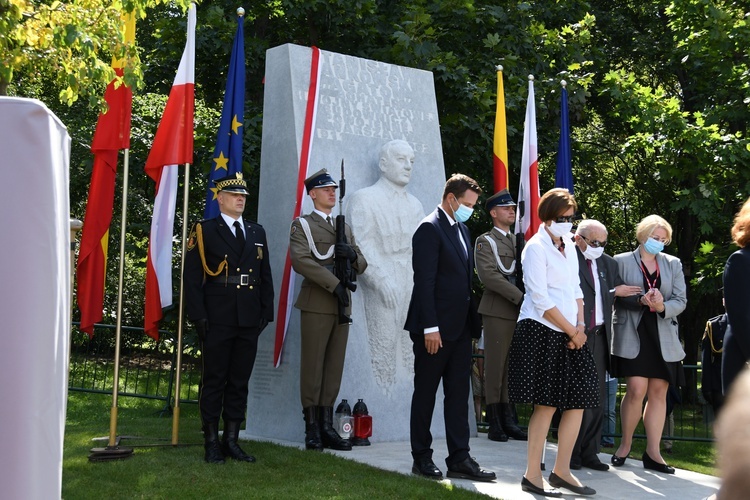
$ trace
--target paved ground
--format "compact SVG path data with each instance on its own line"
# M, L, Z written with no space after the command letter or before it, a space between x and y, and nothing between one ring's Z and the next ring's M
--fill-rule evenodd
M701 500L715 492L719 486L719 479L715 477L678 469L675 475L665 475L643 469L641 461L628 459L624 467L618 468L611 467L607 473L585 469L574 471L574 475L584 484L597 490L596 499L630 500L653 499ZM480 492L490 497L513 500L541 498L521 490L520 482L525 469L526 455L526 443L514 441L499 443L489 441L484 433L471 440L471 454L483 468L494 471L499 479L493 483L484 483L465 480L443 479L444 483ZM339 456L387 470L410 474L412 462L409 442L374 443L368 447L356 447L350 452L331 451ZM445 439L434 442L434 462L445 473L444 457L448 455ZM556 452L556 446L548 443L546 455L546 476L551 471ZM601 454L599 459L609 464L611 455ZM277 443L301 448L301 443L282 442ZM565 499L577 498L573 493L563 495Z

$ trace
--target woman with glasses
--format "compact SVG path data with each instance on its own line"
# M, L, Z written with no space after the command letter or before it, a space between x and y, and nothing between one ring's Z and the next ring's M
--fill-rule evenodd
M577 206L574 198L567 190L556 188L542 195L538 207L539 218L542 222L537 232L526 244L521 256L525 294L509 354L509 399L516 403L533 403L534 407L528 430L527 467L521 483L523 490L541 495L560 497L562 493L558 488L564 488L580 495L594 495L596 490L581 484L570 472L571 455L580 427L584 408L592 408L598 406L599 394L595 364L586 342L582 291L579 285L578 257L571 233L573 217ZM558 454L548 482L556 489L550 489L542 476L541 465L544 446L551 420L557 408L563 411L558 430Z
M613 320L612 357L612 376L626 378L626 392L621 403L622 440L611 461L614 466L623 466L630 452L634 431L642 415L647 439L647 447L642 457L644 468L672 475L675 469L666 464L660 453L660 442L666 415L667 392L670 384L685 385L681 362L685 355L679 339L677 317L686 307L686 287L681 263L678 258L661 252L671 240L673 230L667 221L656 215L648 215L636 226L636 236L639 246L635 251L615 255L620 275L625 284L642 286L644 292L636 296L616 298ZM647 396L647 404L642 405Z

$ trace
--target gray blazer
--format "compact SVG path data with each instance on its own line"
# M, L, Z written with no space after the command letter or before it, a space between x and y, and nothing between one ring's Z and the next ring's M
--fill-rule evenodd
M686 287L681 263L678 258L660 252L656 258L660 270L661 284L659 289L663 296L665 309L663 314L657 314L657 324L662 355L666 362L675 362L681 360L686 356L679 339L677 316L686 308ZM639 354L640 344L637 329L643 313L643 306L638 303L639 296L632 297L617 297L615 301L615 312L613 316L613 330L611 354L633 360ZM642 272L640 266L641 260L639 250L616 255L620 276L625 284L642 286L643 282Z

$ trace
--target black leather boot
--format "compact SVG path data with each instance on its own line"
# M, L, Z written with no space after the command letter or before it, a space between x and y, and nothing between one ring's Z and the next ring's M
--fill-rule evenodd
M487 420L489 424L488 437L489 440L500 442L504 442L508 441L508 436L505 432L500 417L499 409L500 403L494 403L492 404L487 404L486 407Z
M526 432L519 428L515 422L515 412L512 404L508 403L499 403L502 424L505 431L510 438L521 441L527 441L528 437Z
M204 423L203 429L204 435L204 445L205 453L204 458L207 463L220 464L224 464L225 462L219 443L218 434L218 425L217 421L212 423Z
M324 447L336 450L348 451L352 449L352 446L350 441L341 437L332 426L333 408L331 405L326 407L318 407L319 411L320 424L321 440Z
M237 442L241 423L241 421L225 421L224 426L224 432L222 438L222 450L225 456L239 461L250 462L254 462L257 460L253 456L246 454L240 447Z
M303 411L305 422L305 445L306 449L310 450L323 451L323 445L321 439L319 422L318 421L318 412L317 407L311 405L310 407L304 408Z

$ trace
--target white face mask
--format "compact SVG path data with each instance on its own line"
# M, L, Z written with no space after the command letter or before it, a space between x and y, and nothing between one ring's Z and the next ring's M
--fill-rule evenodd
M548 226L548 229L553 236L558 237L562 237L570 233L573 226L571 222L561 223L555 222L557 221L552 221L550 226Z
M599 258L603 254L604 248L602 247L595 248L588 244L586 250L582 252L585 257L591 260L595 260Z

